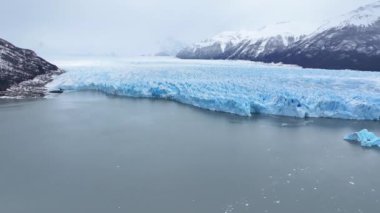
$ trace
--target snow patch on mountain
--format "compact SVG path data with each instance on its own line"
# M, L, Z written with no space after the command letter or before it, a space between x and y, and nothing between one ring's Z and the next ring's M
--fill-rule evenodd
M346 14L336 17L335 18L325 22L325 24L321 25L318 29L314 34L319 33L332 28L339 29L349 26L363 27L367 27L375 23L380 20L380 1L376 1L376 2L363 6Z
M258 41L261 40L267 41L270 37L271 38L279 36L282 40L284 45L286 46L290 43L287 38L291 37L297 40L310 33L315 29L311 24L304 25L300 22L281 22L273 25L269 25L258 29L253 31L241 30L243 31L228 31L220 33L211 38L195 44L193 46L193 51L197 50L198 48L202 48L214 45L216 44L219 45L222 52L225 52L227 46L233 46L238 44L242 42L248 42L249 44L253 44ZM259 49L265 49L265 41Z

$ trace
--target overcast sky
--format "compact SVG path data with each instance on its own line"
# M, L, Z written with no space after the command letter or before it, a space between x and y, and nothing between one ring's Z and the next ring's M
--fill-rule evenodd
M253 29L277 22L292 21L317 22L349 11L374 0L185 0L49 0L0 0L1 5L0 20L0 37L5 39L21 47L33 49L44 57L49 57L70 54L100 54L137 55L157 52L169 40L177 40L189 43L195 41L202 40L219 32L228 30Z

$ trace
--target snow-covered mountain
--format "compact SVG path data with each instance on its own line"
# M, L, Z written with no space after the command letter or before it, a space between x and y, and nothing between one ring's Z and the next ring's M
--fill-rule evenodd
M45 92L44 87L45 84L50 81L53 74L58 74L62 72L58 67L48 62L36 55L36 53L27 49L21 49L2 39L0 39L0 96L41 96Z
M236 32L232 31L224 32L217 35L212 38L195 44L180 51L177 56L180 58L191 58L214 59L249 59L253 60L278 50L284 49L290 45L298 41L307 35L312 32L312 28L307 29L298 27L299 23L282 22L284 23L278 23L274 25L267 26L254 31L240 31Z
M361 7L342 16L337 17L314 30L309 30L299 31L300 27L289 27L289 24L271 26L270 28L277 30L254 31L243 35L239 32L219 35L210 40L196 44L181 51L177 56L181 58L218 59L238 59L291 64L296 64L304 67L338 69L350 69L380 71L380 0L373 3Z

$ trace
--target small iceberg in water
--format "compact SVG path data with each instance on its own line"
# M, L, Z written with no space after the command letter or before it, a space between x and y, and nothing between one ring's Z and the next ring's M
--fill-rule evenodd
M377 137L374 133L370 132L366 129L364 129L362 130L349 135L344 138L346 141L353 142L360 142L361 146L366 147L373 147L375 146L380 147L380 137Z

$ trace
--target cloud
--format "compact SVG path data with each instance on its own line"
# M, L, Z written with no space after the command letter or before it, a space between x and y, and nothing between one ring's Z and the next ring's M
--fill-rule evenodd
M308 22L313 22L343 13L372 1L358 0L223 0L193 0L189 1L171 0L60 0L53 1L47 0L0 0L3 9L0 15L1 32L0 36L20 46L33 49L45 56L72 54L102 54L115 53L121 55L138 55L158 51L162 41L171 38L185 42L192 42L206 38L221 31L245 29L255 29L264 25L284 21L295 21L300 20Z

